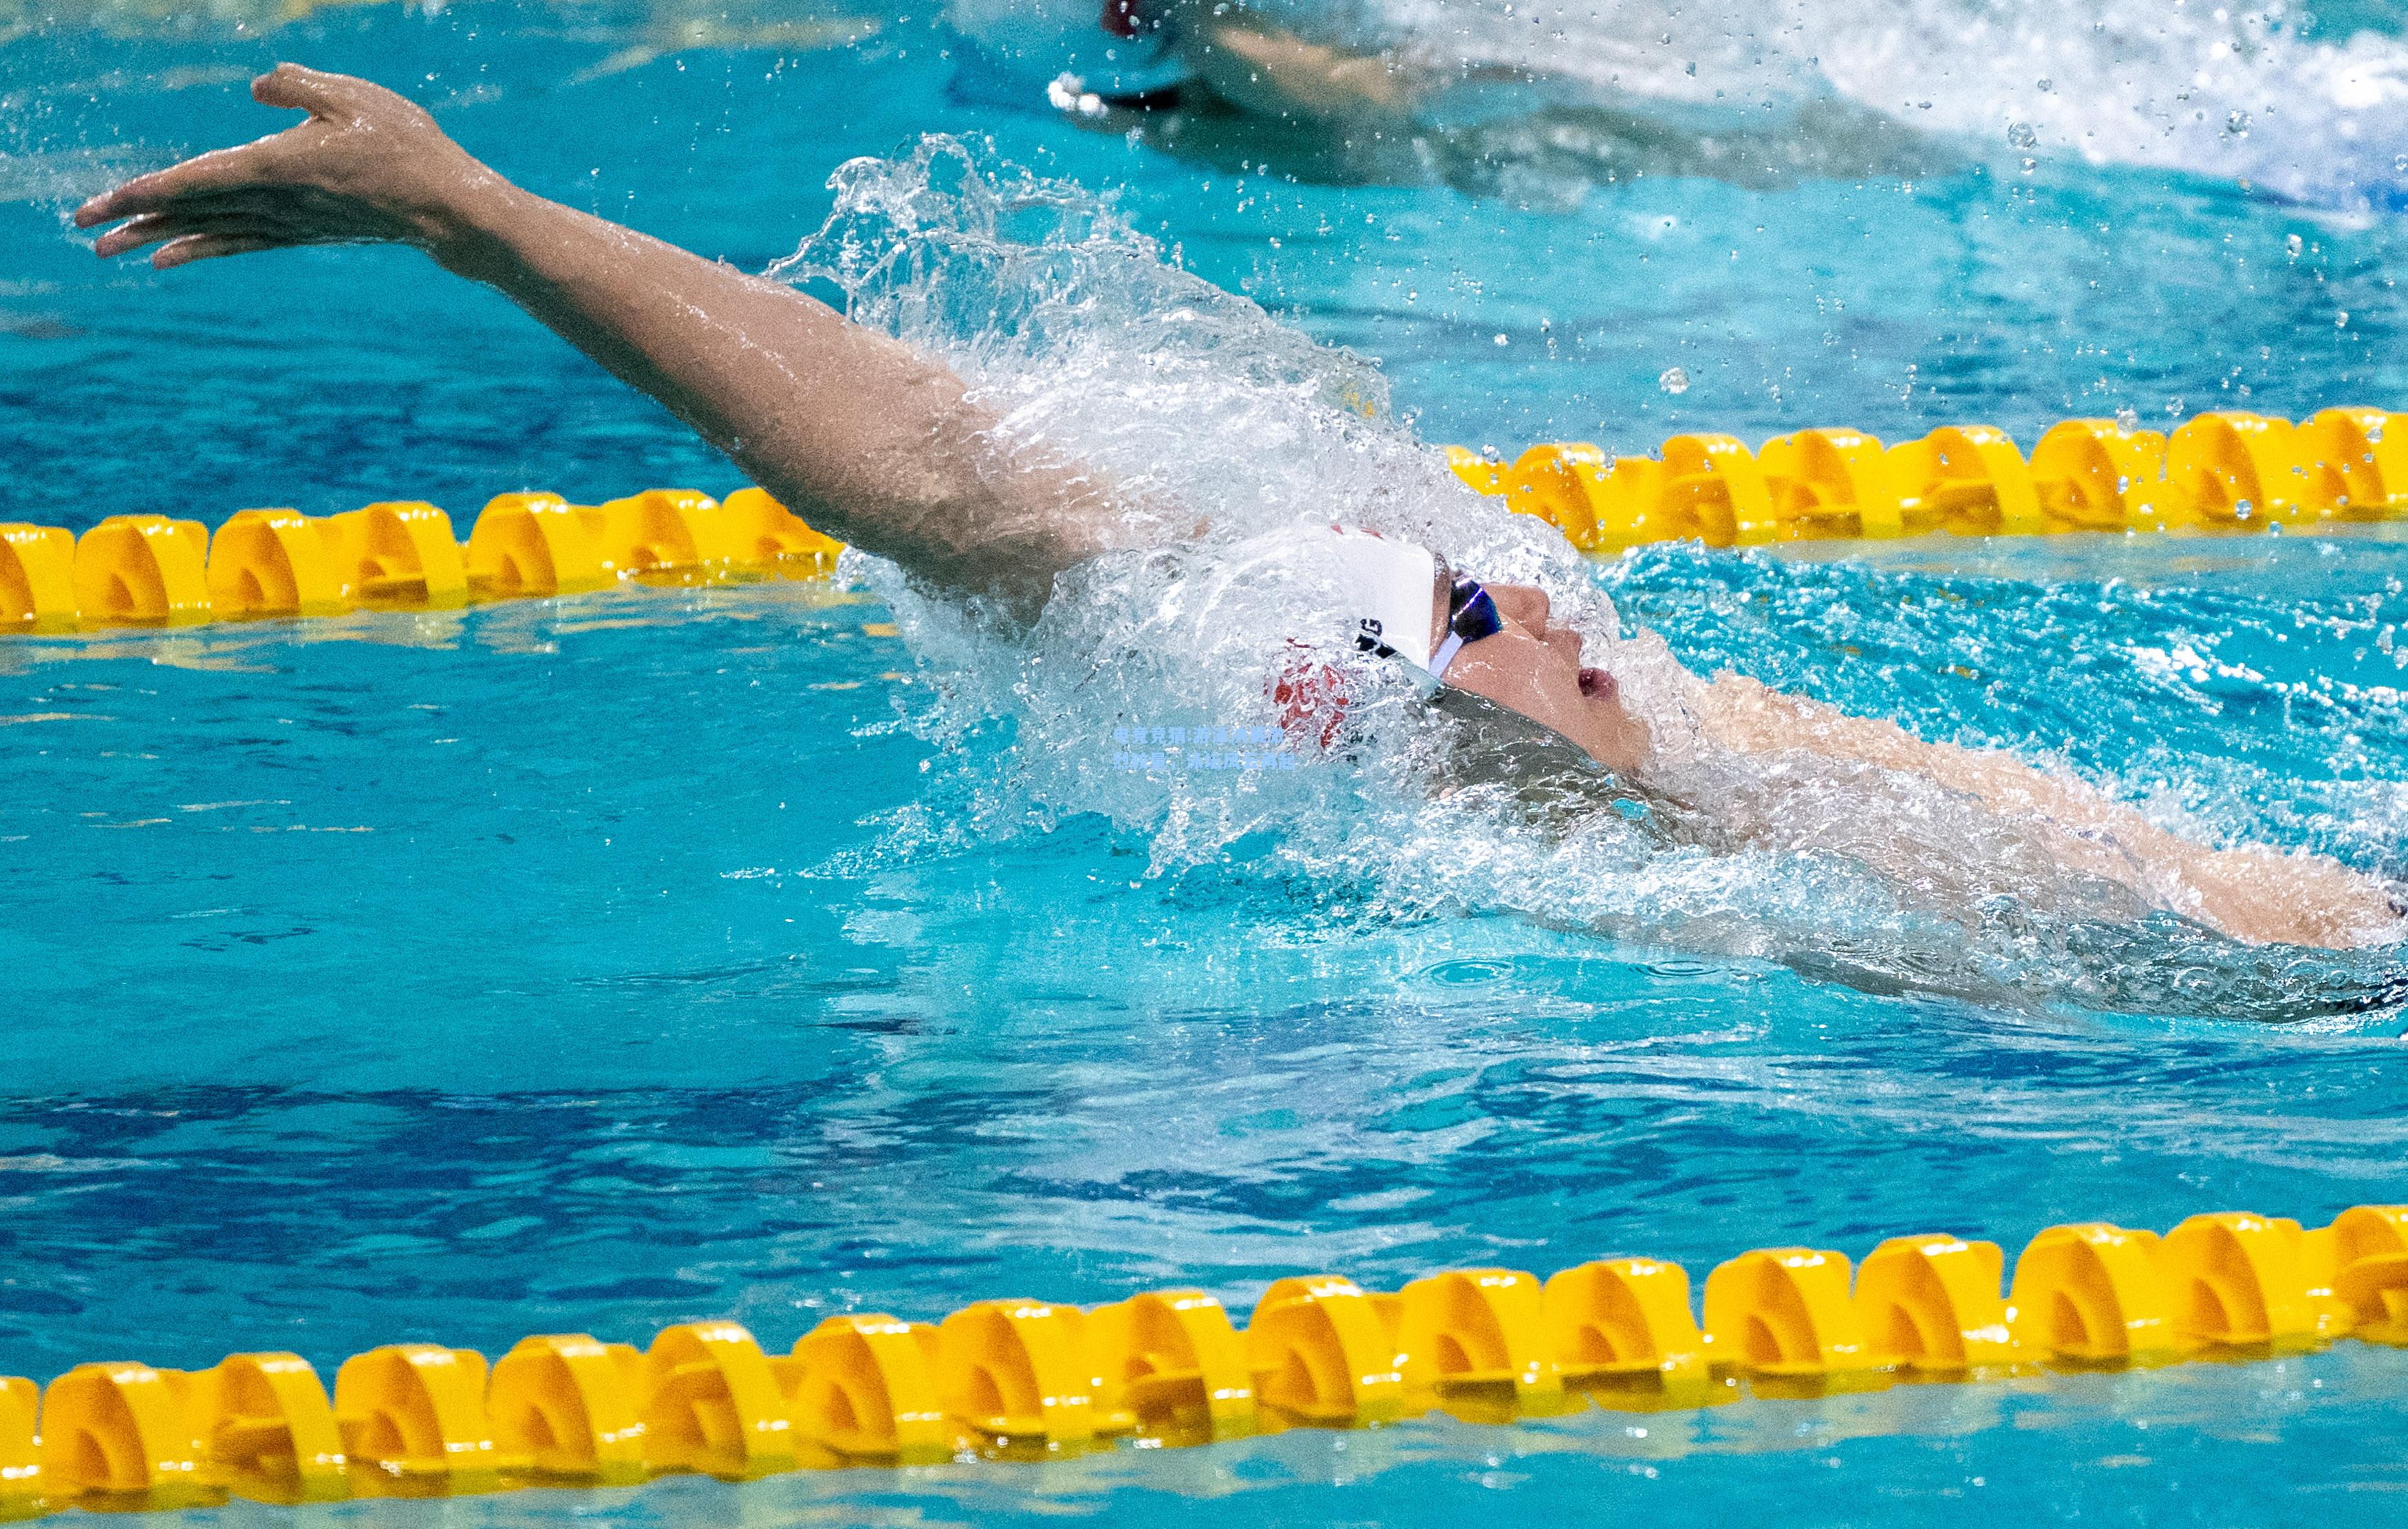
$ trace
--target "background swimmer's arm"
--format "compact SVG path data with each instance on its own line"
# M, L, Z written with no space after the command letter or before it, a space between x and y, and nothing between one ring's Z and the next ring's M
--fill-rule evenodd
M1394 62L1382 56L1347 52L1326 44L1312 43L1241 9L1224 18L1206 13L1187 17L1178 35L1181 58L1213 93L1240 109L1263 116L1326 121L1397 115L1408 106L1408 92Z
M2053 856L2068 869L2126 884L2160 906L2186 914L2237 938L2347 949L2397 936L2399 918L2383 885L2324 856L2246 846L2217 851L2159 828L2137 810L2068 777L2042 772L2003 752L1927 743L1888 722L1852 717L1819 703L1778 693L1750 679L1726 674L1708 683L1698 707L1706 737L1726 748L1756 754L1793 750L1921 775L1974 798L1991 812L2046 828Z
M258 101L309 111L309 121L249 145L215 151L128 182L79 208L79 226L130 219L97 241L101 256L156 245L155 266L315 242L403 242L424 249L450 271L493 285L621 379L658 400L815 527L896 562L917 577L1034 613L1058 570L1112 543L1118 523L1105 488L1071 464L1025 464L995 444L994 421L950 369L795 291L519 190L454 145L422 108L369 82L286 64L253 81Z

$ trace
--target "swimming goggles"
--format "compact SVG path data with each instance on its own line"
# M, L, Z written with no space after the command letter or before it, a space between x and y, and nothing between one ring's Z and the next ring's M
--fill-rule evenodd
M1333 523L1326 534L1356 611L1356 646L1360 650L1404 660L1440 679L1464 647L1502 631L1505 622L1491 594L1475 579L1456 576L1444 558L1419 545ZM1431 643L1430 605L1441 590L1446 595L1445 614Z
M1434 678L1441 678L1463 647L1500 632L1504 622L1489 593L1478 582L1467 577L1457 577L1452 581L1445 636L1432 655L1427 668Z

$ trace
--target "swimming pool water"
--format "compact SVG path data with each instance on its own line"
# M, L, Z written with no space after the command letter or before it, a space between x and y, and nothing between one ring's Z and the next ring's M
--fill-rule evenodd
M910 800L921 748L884 728L898 645L860 631L877 609L781 587L699 596L651 592L443 618L365 617L308 629L130 638L118 657L50 655L10 676L15 765L0 857L21 895L2 947L19 995L0 1150L10 1271L0 1293L10 1366L41 1374L101 1352L203 1364L225 1347L294 1347L327 1364L371 1342L433 1336L494 1350L526 1330L626 1332L725 1312L781 1345L829 1309L938 1310L1002 1289L1086 1301L1186 1279L1237 1295L1283 1270L1330 1265L1382 1284L1466 1261L1552 1267L1613 1250L1676 1256L1698 1270L1745 1243L1864 1246L1903 1227L1941 1226L2016 1245L2042 1223L2099 1213L2159 1225L2209 1203L2320 1212L2392 1193L2401 1144L2399 1025L2287 1035L2237 1023L2086 1022L1820 986L1780 970L1628 949L1504 919L1349 923L1303 893L1207 873L1146 882L1141 848L1074 822L1033 846L895 868L831 869L868 813ZM1646 1465L1742 1504L1784 1478L1753 1451L1825 1447L1883 1479L2028 1475L2060 1456L2081 1469L2043 1502L2117 1502L2123 1479L2238 1513L2230 1479L2185 1418L2276 1441L2250 1470L2333 1484L2389 1482L2387 1450L2308 1455L2301 1441L2397 1405L2395 1360L2354 1348L2280 1365L1876 1400L1748 1404L1704 1421L1598 1416L1521 1437L1416 1423L1406 1440L1270 1441L1158 1478L1124 1465L1075 1465L1033 1485L1054 1505L1173 1517L1257 1479L1283 1514L1330 1512L1306 1483L1363 1472L1367 1516L1414 1516L1417 1494L1506 1470L1543 1496L1641 1488ZM931 1493L983 1522L1030 1486L867 1477L741 1490L775 1518L824 1502ZM2179 1442L2162 1463L2128 1437L2127 1412L2167 1407ZM611 1513L717 1514L724 1500L668 1487ZM559 1513L541 1499L456 1508L476 1517Z
M939 680L864 592L800 582L0 646L0 1373L45 1374L104 1354L204 1365L229 1349L294 1348L318 1363L408 1337L496 1349L535 1330L641 1338L666 1322L732 1314L778 1348L832 1309L930 1316L1006 1291L1085 1302L1193 1280L1242 1306L1271 1275L1325 1266L1382 1286L1441 1266L1655 1253L1702 1270L1741 1249L1944 1228L2007 1245L2069 1218L2162 1227L2195 1210L2245 1207L2320 1222L2348 1203L2400 1199L2408 1076L2389 954L2240 963L2196 983L2076 951L2021 956L2009 992L1919 979L1903 942L1818 966L1813 941L1866 930L1737 893L1727 924L1786 930L1763 960L1699 933L1709 909L1599 929L1512 898L1453 905L1358 869L1305 877L1244 855L1157 874L1148 829L1077 813L952 845L901 828L964 807L945 750L910 726ZM1854 422L1891 438L1969 419L2031 435L2063 413L2314 407L2399 396L2394 219L2216 178L2222 164L2048 158L2029 175L1971 138L1921 133L1914 180L1582 179L1555 159L1504 160L1511 184L1327 184L1076 132L1024 108L977 16L777 15L695 35L678 17L470 7L335 14L268 33L61 17L3 44L0 434L11 517L85 526L105 513L429 497L464 515L502 488L734 487L733 475L664 417L500 306L391 252L308 252L158 277L99 266L58 228L59 208L122 169L262 130L239 79L285 54L408 84L472 147L535 187L758 268L819 223L831 165L933 130L992 133L1003 154L1102 189L1202 275L1372 356L1426 437L1506 447L1570 435L1637 450L1670 430ZM2390 1437L2408 1372L2396 1353L2353 1345L2289 1360L1475 1429L1446 1422L990 1471L975 1467L201 1515L495 1522L1000 1522L1018 1516L1409 1522L1655 1510L1713 1521L1926 1522L1941 1501L2138 1522L2264 1523L2324 1505L2375 1517L2402 1484ZM2404 801L2398 613L2408 540L2383 529L2256 541L1936 543L1743 555L1656 548L1598 571L1605 589L1694 665L1728 666L1939 736L2041 750L2216 833L2316 849L2399 876Z

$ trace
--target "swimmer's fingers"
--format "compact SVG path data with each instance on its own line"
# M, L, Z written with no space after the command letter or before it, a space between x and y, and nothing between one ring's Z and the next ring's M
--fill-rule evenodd
M255 219L238 216L202 216L150 214L135 218L103 235L95 245L95 253L105 258L156 245L164 247L152 255L152 264L162 268L196 257L166 258L168 247L194 239L240 241L246 249L265 249L305 241Z
M88 228L97 224L170 209L181 201L258 183L269 156L260 150L282 137L282 134L236 148L209 151L164 169L139 176L85 202L74 212L76 226Z
M217 231L232 221L262 224L261 232L272 232L280 226L302 233L297 219L305 200L289 188L237 187L222 190L192 192L169 198L144 198L103 215L123 217L126 221L100 236L94 245L96 254L106 257L131 250L182 232Z
M388 129L404 124L433 129L432 120L406 99L363 80L285 64L253 80L253 96L265 104L309 111L311 120L242 146L210 151L130 180L82 204L73 217L79 228L149 213L172 210L186 201L245 189L303 186L322 179L325 153L340 143L368 148L372 139L358 133L372 121Z
M347 217L311 216L273 200L238 194L219 199L213 206L139 215L103 235L95 243L95 253L105 258L159 244L151 263L160 269L213 255L310 244L374 240L382 231ZM172 255L171 250L193 240L203 241Z
M153 252L150 262L154 268L162 270L207 259L282 248L285 241L265 237L210 233L187 235L170 240Z
M136 217L100 236L94 244L94 253L104 258L131 251L173 236L175 221L162 214L146 214Z
M389 94L378 87L355 78L322 71L287 62L251 80L253 99L264 105L308 111L314 117L330 121L345 121L358 114L369 93Z

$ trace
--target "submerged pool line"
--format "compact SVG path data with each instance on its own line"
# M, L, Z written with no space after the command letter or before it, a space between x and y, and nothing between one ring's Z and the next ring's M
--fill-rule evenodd
M2076 531L2257 530L2312 522L2408 520L2408 428L2399 416L2370 407L2331 407L2297 425L2279 418L2227 410L2194 417L2168 436L2127 420L2071 419L2050 427L2027 460L2005 432L1984 425L1947 427L1894 448L1854 429L1810 429L1769 440L1755 453L1730 435L1689 434L1667 439L1656 457L1611 457L1587 443L1540 444L1509 464L1459 447L1448 448L1451 465L1472 487L1555 524L1577 547L1593 551L1689 537L1724 547L1800 539L1894 537L1944 532L1969 536L2043 535Z
M1560 1413L1585 1404L1642 1410L1697 1408L1754 1393L1794 1396L1877 1388L1899 1379L1980 1380L2045 1366L2099 1368L2311 1350L2342 1336L2408 1344L2408 1206L2352 1207L2322 1229L2244 1212L2194 1215L2164 1236L2098 1222L2051 1227L2026 1247L2002 1298L2000 1247L1942 1235L1890 1238L1855 1269L1842 1252L1791 1247L1743 1252L1709 1275L1699 1323L1680 1265L1636 1257L1583 1264L1547 1279L1498 1268L1443 1272L1378 1294L1334 1275L1279 1279L1262 1294L1243 1330L1202 1290L1160 1291L1089 1309L1026 1299L979 1301L931 1325L873 1314L831 1316L777 1357L732 1322L673 1325L643 1350L579 1335L528 1336L490 1367L480 1353L422 1342L380 1347L343 1362L330 1400L309 1363L292 1353L243 1353L192 1373L125 1362L81 1365L39 1390L26 1379L0 1379L0 1518L75 1506L99 1509L187 1507L240 1495L280 1502L634 1483L666 1472L700 1472L737 1480L801 1468L1038 1457L1136 1440L1179 1446L1297 1426L1371 1426L1438 1408L1475 1422Z

